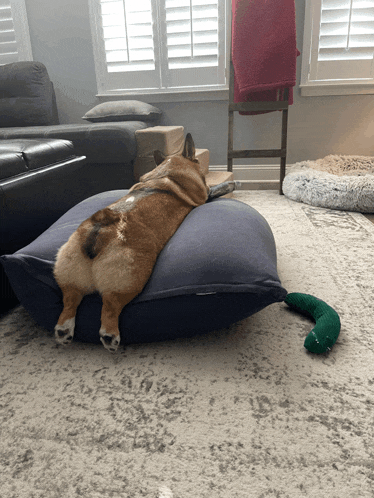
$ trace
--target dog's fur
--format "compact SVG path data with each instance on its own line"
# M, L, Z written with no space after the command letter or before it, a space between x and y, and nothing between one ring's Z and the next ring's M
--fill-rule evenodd
M204 176L195 157L195 148L192 138L189 133L186 138L182 155L169 157L165 160L157 150L154 155L157 167L140 178L140 182L134 185L125 196L109 206L97 212L82 223L58 252L54 270L54 276L63 293L63 309L55 328L55 336L58 343L67 344L71 342L74 334L76 310L84 296L96 291L101 294L103 303L101 317L100 340L107 349L114 352L120 343L120 335L118 325L119 316L123 308L141 292L150 277L158 255L190 211L195 207L206 203L209 191Z

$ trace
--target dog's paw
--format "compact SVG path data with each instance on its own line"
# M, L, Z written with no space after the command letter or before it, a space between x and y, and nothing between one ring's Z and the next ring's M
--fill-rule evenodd
M99 333L100 335L100 340L106 349L113 353L116 352L117 349L120 343L120 336L118 335L111 334L107 333L105 329L100 329Z
M72 318L67 320L61 325L57 324L55 327L55 338L56 342L63 345L67 345L71 343L74 335L75 319L76 318Z

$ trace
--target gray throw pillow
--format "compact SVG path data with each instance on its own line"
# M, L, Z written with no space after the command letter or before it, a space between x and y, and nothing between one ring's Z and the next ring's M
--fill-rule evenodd
M149 104L143 102L132 100L123 100L119 101L112 101L99 104L85 114L82 119L93 122L105 122L128 121L134 121L138 120L143 121L157 121L160 117L162 113L159 109Z

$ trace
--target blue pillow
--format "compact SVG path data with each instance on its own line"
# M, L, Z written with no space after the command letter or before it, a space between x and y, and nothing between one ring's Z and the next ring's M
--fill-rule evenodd
M287 291L281 286L276 267L276 249L273 234L267 222L256 210L241 202L232 199L218 198L196 208L190 213L159 255L151 277L140 295L124 308L120 316L121 342L125 344L159 341L180 337L189 337L226 327L259 311L272 303L284 301ZM92 214L127 194L128 190L118 190L99 194L89 198L72 208L33 242L12 255L5 255L0 258L14 291L20 302L38 324L52 331L62 310L62 294L53 276L53 266L57 251L82 222ZM99 343L100 314L102 301L100 295L96 293L84 297L78 309L76 318L75 339L87 342Z

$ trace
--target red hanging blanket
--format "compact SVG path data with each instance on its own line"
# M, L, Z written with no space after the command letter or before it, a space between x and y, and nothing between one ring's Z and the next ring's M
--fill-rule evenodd
M284 99L284 89L289 88L289 103L293 104L293 88L296 83L296 58L301 53L297 50L296 43L295 0L232 0L232 58L235 76L234 93L234 102L280 101ZM272 111L258 111L256 112L245 112L240 114L258 114Z

